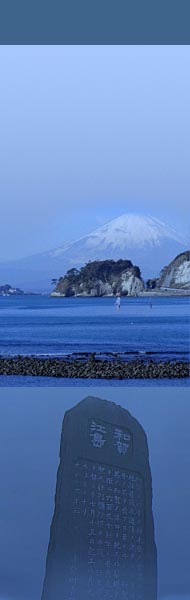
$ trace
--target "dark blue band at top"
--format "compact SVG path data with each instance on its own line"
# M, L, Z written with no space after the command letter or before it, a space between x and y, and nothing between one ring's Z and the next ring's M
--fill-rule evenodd
M190 44L190 0L76 0L0 0L0 44L7 44Z

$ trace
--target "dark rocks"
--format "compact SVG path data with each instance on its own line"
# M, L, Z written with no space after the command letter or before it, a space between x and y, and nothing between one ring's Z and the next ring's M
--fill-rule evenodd
M82 362L75 360L68 362L61 358L43 358L18 356L12 357L0 357L0 375L8 375L53 377L74 378L107 379L123 379L172 378L186 378L190 376L190 363L181 361L169 362L154 362L151 360L146 363L140 360L136 360L126 363L119 360L96 360L93 353L92 357Z

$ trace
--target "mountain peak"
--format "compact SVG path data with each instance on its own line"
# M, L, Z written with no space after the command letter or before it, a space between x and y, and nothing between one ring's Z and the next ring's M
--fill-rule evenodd
M86 238L87 244L91 247L102 240L103 246L109 244L115 248L119 245L121 249L127 246L129 248L142 248L145 246L150 246L160 245L161 241L165 238L176 241L181 244L186 244L185 239L172 228L162 221L154 217L131 213L126 213L111 221L92 232L90 235L83 237L84 242Z

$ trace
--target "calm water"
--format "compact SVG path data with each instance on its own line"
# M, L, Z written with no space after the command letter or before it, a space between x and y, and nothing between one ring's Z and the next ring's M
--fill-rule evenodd
M50 355L61 356L71 353L96 351L103 353L112 352L127 353L121 357L126 360L138 355L145 358L147 353L155 359L179 359L186 360L189 355L189 327L190 305L189 298L185 297L177 298L153 298L151 307L149 298L129 298L122 299L120 310L116 309L114 298L52 298L40 296L17 296L13 297L0 297L0 355Z

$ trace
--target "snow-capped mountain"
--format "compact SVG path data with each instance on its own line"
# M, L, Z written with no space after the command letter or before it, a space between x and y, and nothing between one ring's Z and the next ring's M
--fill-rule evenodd
M105 250L106 251L108 247L113 249L115 252L118 249L124 251L129 248L133 249L138 247L153 246L160 245L164 238L166 238L183 244L184 240L177 232L161 221L155 218L131 214L124 214L124 215L111 221L80 240L78 242L82 241L85 245L85 247L96 250L101 247L101 251Z
M51 279L63 276L67 269L74 267L78 268L90 260L98 260L126 258L132 261L133 265L139 266L145 279L158 276L162 268L167 264L178 254L188 249L188 243L186 239L165 223L153 217L133 214L125 214L73 242L66 243L53 250L15 261L8 262L0 265L0 278L12 280L13 284L28 290L46 290L50 288Z

